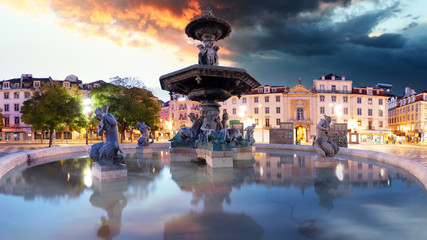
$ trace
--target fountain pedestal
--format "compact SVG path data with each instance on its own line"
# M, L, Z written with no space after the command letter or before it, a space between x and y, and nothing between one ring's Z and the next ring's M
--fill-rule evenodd
M93 163L92 164L92 176L102 182L103 181L109 181L122 179L126 179L127 177L127 169L126 165L120 164L122 165L113 165L103 166L98 163L99 162L95 162Z

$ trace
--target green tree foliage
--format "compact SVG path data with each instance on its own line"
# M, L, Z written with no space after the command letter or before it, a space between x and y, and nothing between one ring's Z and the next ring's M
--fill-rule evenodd
M52 147L53 135L54 130L63 130L65 124L70 131L79 130L87 124L87 119L82 112L83 108L82 103L81 94L77 89L73 88L70 90L65 89L57 84L53 83L42 84L41 89L34 90L32 97L24 102L21 109L22 119L26 124L31 124L34 130L48 131L50 136L49 141L49 147Z
M137 128L136 123L143 121L154 131L158 128L160 106L159 102L149 90L135 87L127 88L122 86L110 84L105 84L100 87L93 89L91 93L92 99L95 107L100 107L105 104L109 104L109 112L113 114L116 117L119 124L119 130L122 136L121 141L123 142L125 131Z

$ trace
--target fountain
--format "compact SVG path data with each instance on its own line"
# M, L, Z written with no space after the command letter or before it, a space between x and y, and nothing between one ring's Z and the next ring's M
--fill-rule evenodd
M201 119L192 119L194 125L190 128L186 127L181 129L171 141L171 154L175 156L171 159L178 161L199 158L205 159L208 165L212 167L233 167L233 160L251 160L255 151L250 135L250 128L246 131L248 136L243 137L243 133L237 133L235 129L227 129L226 120L221 121L219 116L220 112L218 102L227 100L233 95L241 95L261 85L258 81L243 69L219 66L218 46L213 46L216 41L226 38L231 32L231 25L224 20L214 16L211 10L207 9L201 17L193 20L186 26L185 33L189 37L204 43L199 45L198 64L161 76L160 81L162 89L170 92L188 95L188 99L200 102L201 112Z

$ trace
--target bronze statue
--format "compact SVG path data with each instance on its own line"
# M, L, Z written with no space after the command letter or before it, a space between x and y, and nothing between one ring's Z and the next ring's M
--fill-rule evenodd
M324 115L324 119L320 120L316 127L317 131L317 135L314 140L313 143L313 147L316 152L322 157L333 157L338 153L339 149L339 148L335 142L328 140L329 136L330 128L331 117Z
M98 126L98 135L102 136L105 130L106 134L104 142L97 143L91 146L89 150L89 154L92 159L98 162L101 166L112 165L118 165L122 162L125 155L119 144L118 129L118 124L115 117L110 113L108 113L108 105L105 105L101 108L98 107L95 111L96 116L99 121Z

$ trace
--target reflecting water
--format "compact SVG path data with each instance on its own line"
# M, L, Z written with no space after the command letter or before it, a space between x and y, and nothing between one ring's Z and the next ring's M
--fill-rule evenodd
M91 177L91 161L87 158L77 158L36 166L20 171L11 172L0 180L0 226L3 239L240 239L427 239L427 194L410 175L393 167L358 159L341 160L332 168L320 168L315 163L315 156L305 153L257 153L254 162L232 169L214 169L193 163L169 163L169 152L155 152L151 157L134 154L127 155L128 179L119 181L101 182Z

